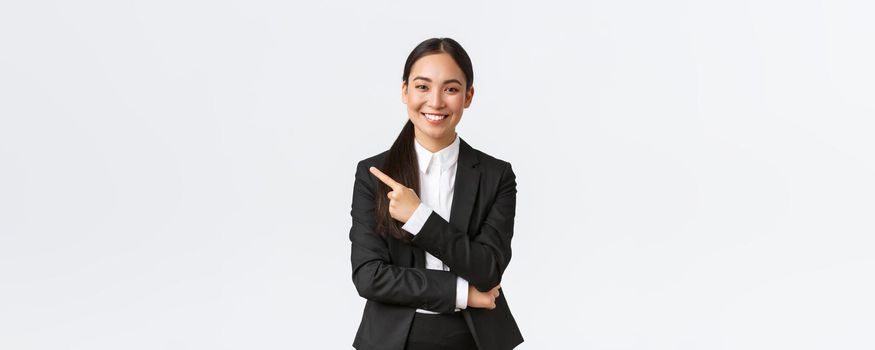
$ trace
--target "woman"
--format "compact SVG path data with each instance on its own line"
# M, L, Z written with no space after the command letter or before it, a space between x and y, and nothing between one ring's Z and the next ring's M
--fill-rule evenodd
M471 147L457 135L455 128L474 96L472 64L465 50L453 39L433 38L421 42L408 56L402 76L401 97L407 108L409 119L390 150L358 162L352 203L351 254L352 278L359 295L367 299L362 318L353 346L358 349L470 349L493 350L512 349L523 340L499 284L510 259L516 196L515 176L510 164Z

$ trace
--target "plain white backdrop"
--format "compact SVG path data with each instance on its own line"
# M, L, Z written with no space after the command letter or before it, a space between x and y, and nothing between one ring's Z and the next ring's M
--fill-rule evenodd
M351 282L349 227L356 161L387 150L407 119L400 97L401 72L407 55L418 42L437 35L455 38L469 51L474 64L476 94L457 131L470 145L514 164L518 185L514 255L502 285L526 340L519 349L873 349L875 322L875 102L875 5L866 1L648 1L488 2L334 1L299 3L288 1L3 1L0 5L0 349L350 349L364 303Z

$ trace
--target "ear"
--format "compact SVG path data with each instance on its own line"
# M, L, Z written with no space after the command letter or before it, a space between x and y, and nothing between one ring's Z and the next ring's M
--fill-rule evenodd
M473 99L474 91L474 86L472 85L471 87L466 90L466 94L465 99L464 108L468 108L470 105Z
M407 87L407 82L403 81L402 80L401 91L401 100L403 104L407 104L408 100Z

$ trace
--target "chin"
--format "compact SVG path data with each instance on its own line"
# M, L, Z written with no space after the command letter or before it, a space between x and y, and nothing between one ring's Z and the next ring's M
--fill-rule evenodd
M434 139L440 139L444 138L448 134L452 134L452 132L444 129L437 129L427 125L422 128L417 127L418 131L423 135L429 138Z

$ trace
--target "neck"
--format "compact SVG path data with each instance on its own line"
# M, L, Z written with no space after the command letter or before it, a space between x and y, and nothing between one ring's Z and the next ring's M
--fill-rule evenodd
M434 153L441 150L445 148L454 142L457 135L455 131L447 136L443 138L439 139L432 138L422 134L416 129L415 134L416 140L425 148L431 152Z

